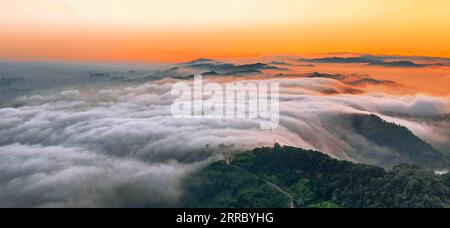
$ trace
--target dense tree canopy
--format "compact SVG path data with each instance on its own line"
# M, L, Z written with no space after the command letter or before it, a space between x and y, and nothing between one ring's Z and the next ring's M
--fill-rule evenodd
M262 148L235 156L231 164L223 162L217 162L185 180L186 192L182 201L183 206L198 207L289 207L293 198L297 207L425 207L445 207L450 205L450 175L440 176L418 166L405 164L397 166L387 172L382 168L337 160L318 152L290 147L283 147L277 146L273 148ZM290 194L291 198L268 183L275 185Z

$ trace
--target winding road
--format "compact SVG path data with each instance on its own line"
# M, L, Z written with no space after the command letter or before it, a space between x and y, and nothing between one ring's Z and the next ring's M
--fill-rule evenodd
M265 182L266 184L288 197L290 201L290 208L296 208L295 203L295 198L294 194L290 193L281 187L270 181L264 178L262 178ZM230 160L226 159L225 162L228 166L235 168L248 173L254 176L259 177L261 177L260 176L250 171L238 166L231 164Z

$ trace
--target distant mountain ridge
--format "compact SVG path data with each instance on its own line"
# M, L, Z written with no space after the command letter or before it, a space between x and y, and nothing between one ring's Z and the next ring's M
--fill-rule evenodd
M404 68L413 67L418 67L416 68L430 66L429 64L423 64L415 63L411 61L407 60L402 60L386 61L385 59L376 57L374 56L361 56L359 57L331 57L312 59L299 59L299 61L304 62L330 63L344 63L348 64L353 63L363 63L369 65L377 66L392 67L406 67Z

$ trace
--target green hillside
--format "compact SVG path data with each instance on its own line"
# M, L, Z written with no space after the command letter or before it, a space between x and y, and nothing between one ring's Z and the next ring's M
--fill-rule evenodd
M448 159L439 151L435 149L429 144L415 135L405 127L392 123L387 122L375 115L349 115L349 120L352 127L356 133L362 136L370 142L377 146L390 149L389 150L394 153L386 155L386 157L378 156L374 156L374 158L379 160L378 164L389 167L396 165L401 161L430 168L445 168L450 166ZM371 148L366 148L366 152L370 152Z
M289 147L281 147L277 145L273 148L261 148L235 156L231 163L220 161L216 162L185 179L184 184L185 192L181 200L181 206L192 207L259 207L263 208L292 207L362 207L366 208L379 207L387 208L404 207L446 207L450 205L450 175L439 176L428 170L412 165L399 165L388 171L379 167L357 164L345 161L339 161L318 152Z

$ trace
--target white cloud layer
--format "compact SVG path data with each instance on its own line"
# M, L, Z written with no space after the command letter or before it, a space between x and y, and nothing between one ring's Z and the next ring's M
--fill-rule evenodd
M335 80L311 78L276 79L281 84L280 127L271 132L260 130L258 120L240 119L233 120L211 119L176 119L171 117L170 106L174 98L169 94L173 80L162 80L135 87L117 88L92 92L74 90L48 96L20 97L16 102L16 108L0 108L0 207L98 207L149 206L174 205L180 192L178 187L180 178L221 153L216 148L222 145L234 145L233 149L239 150L252 147L273 145L274 140L283 144L319 150L341 159L369 162L374 155L365 153L364 148L372 147L371 152L379 156L391 153L390 149L377 147L352 131L343 114L362 113L377 113L387 120L407 126L416 134L442 149L450 149L450 126L447 120L442 121L426 118L431 115L442 115L450 112L450 99L425 96L394 96L378 94L353 95L339 94L328 96L321 94L325 90L341 91L343 85ZM389 117L382 114L388 112L409 114L409 117Z

